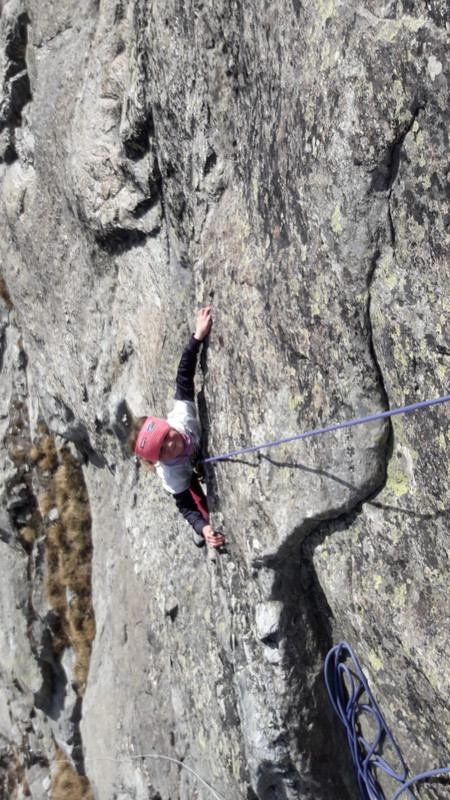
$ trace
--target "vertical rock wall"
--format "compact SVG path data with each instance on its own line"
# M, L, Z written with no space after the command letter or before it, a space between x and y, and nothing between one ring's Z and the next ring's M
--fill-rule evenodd
M61 0L10 0L0 6L0 100L0 269L10 297L2 302L2 426L5 509L18 473L7 452L13 388L20 373L30 440L41 420L78 454L89 496L94 550L92 589L97 631L80 722L84 759L71 752L79 770L85 769L97 800L211 798L211 792L182 762L227 797L266 800L344 800L357 796L349 758L326 696L321 671L327 649L344 636L354 645L412 773L448 762L448 463L448 409L443 406L388 422L362 426L208 467L207 484L212 508L227 537L228 551L215 564L192 546L187 527L155 479L137 467L123 446L131 413L170 411L177 362L199 304L214 306L214 325L198 369L199 403L207 451L217 453L448 393L448 212L446 197L448 134L447 16L444 1L340 2L333 0L231 3L172 0ZM21 545L20 524L2 511L5 573L1 617L14 605L19 618L2 656L4 757L11 760L16 741L7 731L18 689L29 700L24 725L38 713L41 677L30 650L26 615L45 616L27 563L38 551ZM33 797L49 796L46 775L54 755L52 736L69 753L59 724L40 730L42 752ZM69 680L59 713L70 709L71 664L60 665ZM13 329L22 336L21 357L7 343ZM435 785L426 796L442 800L448 788ZM21 358L19 374L8 365Z

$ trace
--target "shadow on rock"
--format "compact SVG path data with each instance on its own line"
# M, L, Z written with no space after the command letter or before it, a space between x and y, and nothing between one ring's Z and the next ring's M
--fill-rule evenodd
M329 700L323 676L323 665L327 654L334 644L333 635L332 614L314 568L314 546L305 538L310 531L296 530L274 556L267 560L265 565L276 573L271 599L282 603L280 630L283 643L283 666L288 682L287 696L291 699L286 714L286 726L295 742L302 774L300 779L299 796L310 797L314 786L314 800L351 800L357 796L357 788L345 735L339 725ZM273 794L274 798L282 800L283 794ZM316 532L314 538L316 545L318 541Z

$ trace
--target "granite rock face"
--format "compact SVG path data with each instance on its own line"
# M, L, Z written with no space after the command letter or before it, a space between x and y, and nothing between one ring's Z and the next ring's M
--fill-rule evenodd
M95 800L233 797L245 800L349 800L358 796L344 738L332 714L321 673L326 651L343 637L352 643L412 774L448 763L449 739L449 411L446 405L254 453L207 467L206 478L214 524L225 532L228 550L214 562L192 545L188 528L156 480L126 455L125 441L131 414L170 411L178 359L200 305L213 305L215 322L199 363L197 389L206 452L217 454L449 393L448 143L448 18L444 0L234 2L132 0L10 0L0 5L0 271L4 280L0 337L2 465L2 631L0 728L3 766L22 746L21 776L46 797L55 741L89 777ZM53 725L41 694L54 692L28 623L40 621L40 637L50 630L39 561L43 542L24 549L12 503L21 491L17 465L9 454L16 382L20 381L20 413L31 441L41 420L78 454L89 496L94 551L92 589L97 629L86 692L74 711L69 665L63 664L66 692L59 702L71 725ZM41 755L35 759L28 738L37 717ZM449 787L433 784L426 797L443 800ZM84 760L71 745L81 737ZM18 735L13 709L24 719Z

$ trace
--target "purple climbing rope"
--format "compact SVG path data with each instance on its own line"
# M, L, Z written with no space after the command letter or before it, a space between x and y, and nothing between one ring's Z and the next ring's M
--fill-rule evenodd
M395 409L337 424L270 442L237 450L217 456L202 459L200 463L205 464L220 460L224 460L228 458L293 441L298 440L365 423L390 417L399 414L405 413L450 401L450 395L449 395L426 401L419 402L411 405Z
M450 775L450 767L444 767L420 773L408 779L406 766L400 751L369 688L368 683L352 649L346 641L342 641L331 649L327 655L324 666L324 677L330 700L340 722L344 725L362 800L387 800L377 778L377 772L382 771L400 784L391 800L397 800L404 791L411 800L416 800L410 788L421 781L428 781L434 777L442 777ZM371 741L366 741L361 732L361 722L363 718L373 721ZM382 755L383 750L390 752L391 747L395 757L396 767L392 766ZM348 658L351 662L349 667L345 662ZM391 746L385 748L386 743Z

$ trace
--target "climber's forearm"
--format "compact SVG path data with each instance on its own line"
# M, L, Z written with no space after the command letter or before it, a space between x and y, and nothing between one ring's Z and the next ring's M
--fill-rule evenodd
M194 401L195 397L194 380L196 367L197 357L201 344L193 335L189 343L183 352L180 361L177 374L175 400L181 400Z
M195 530L200 535L202 535L202 531L205 525L207 524L204 517L199 511L188 489L183 492L173 495L178 509L184 518Z

